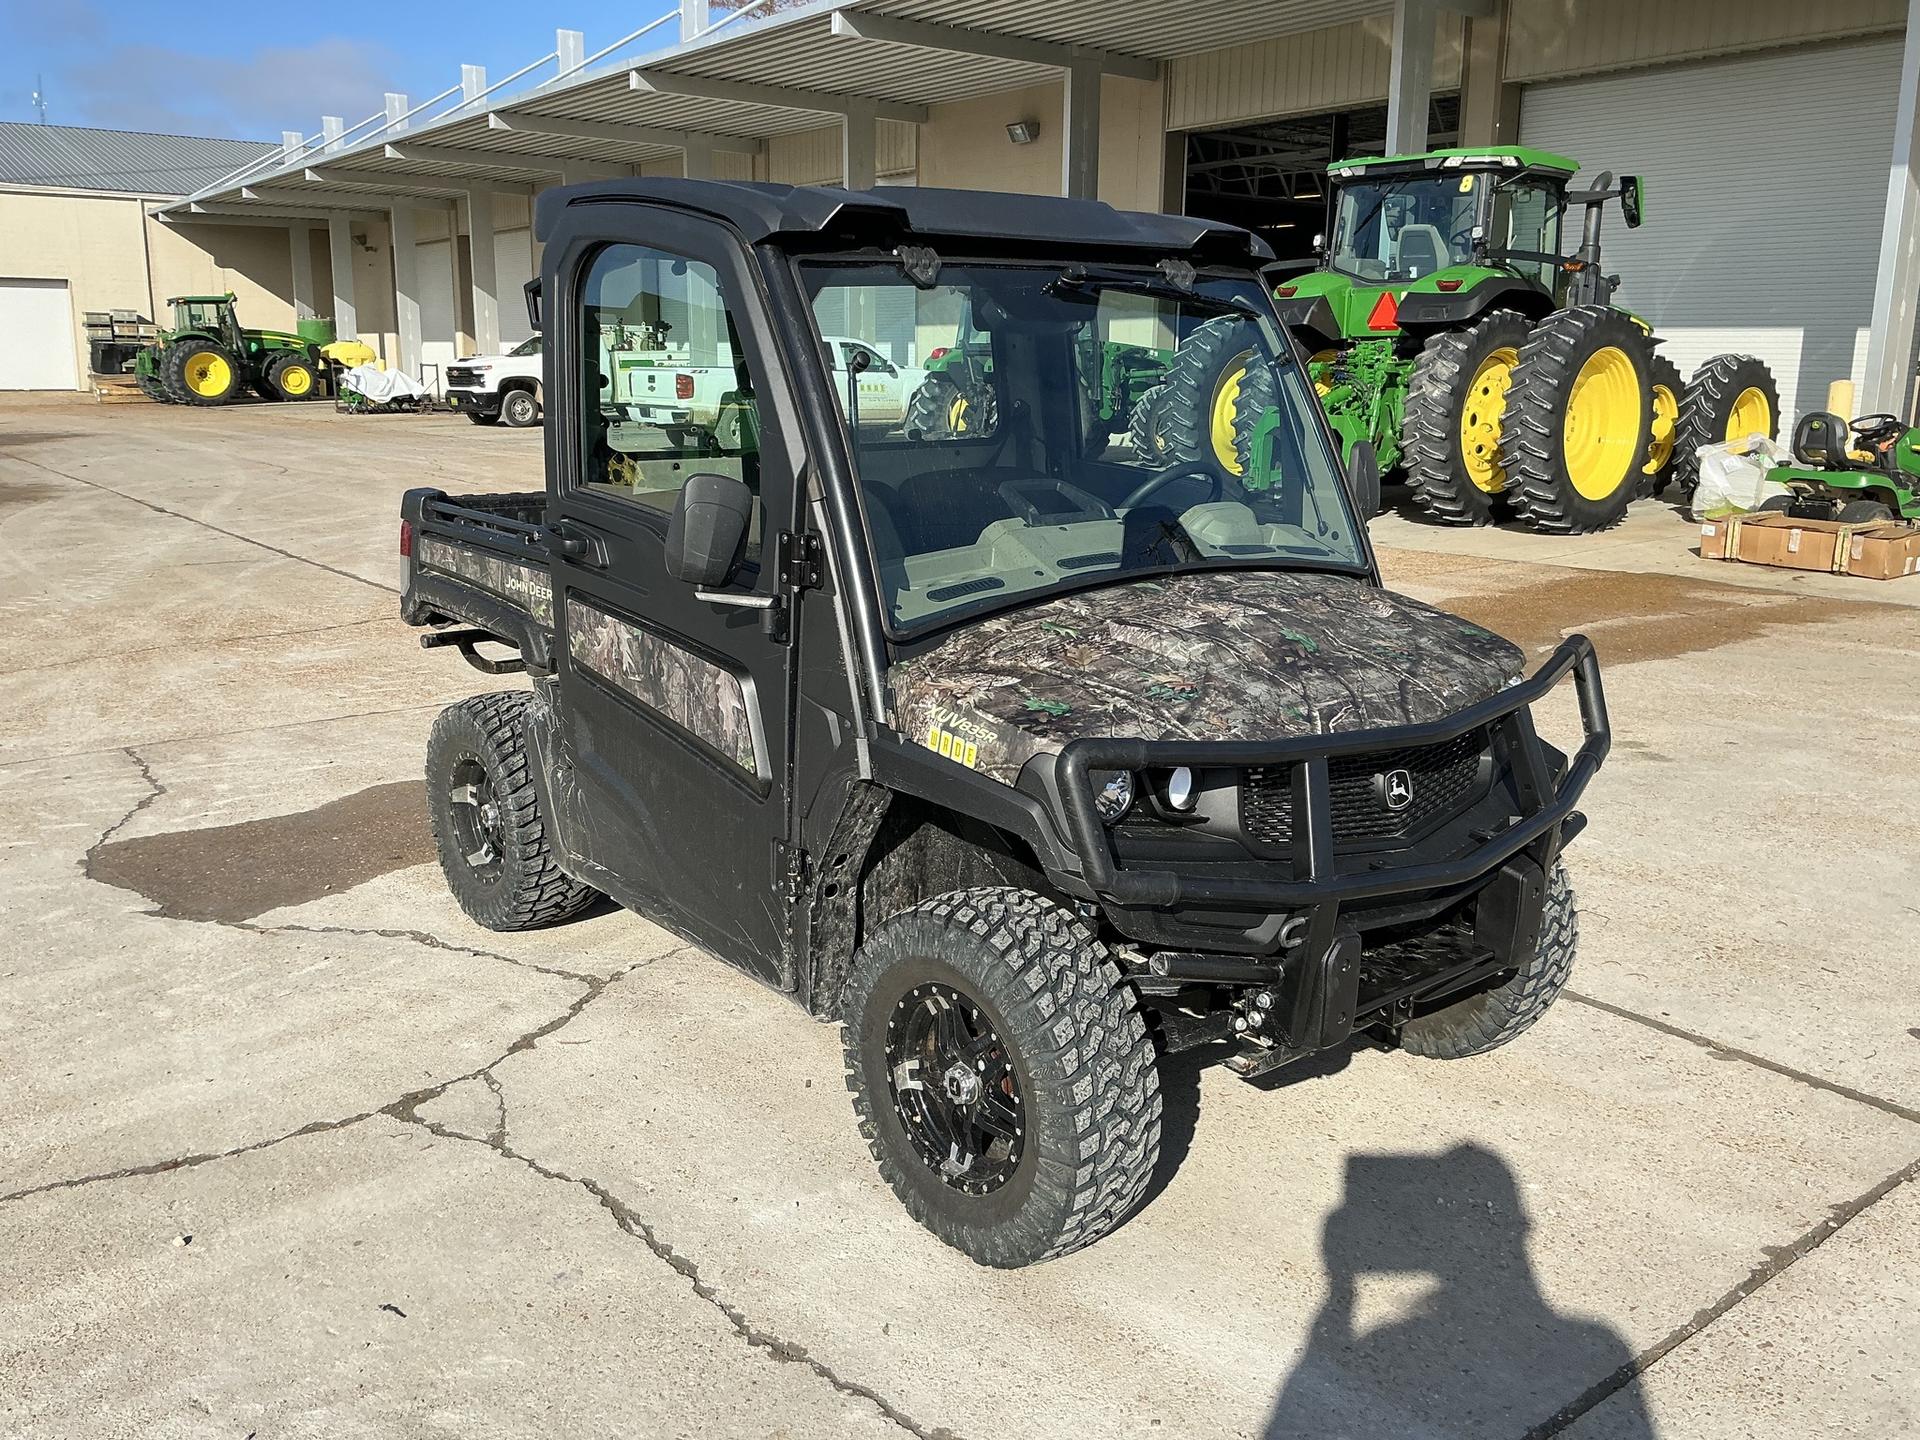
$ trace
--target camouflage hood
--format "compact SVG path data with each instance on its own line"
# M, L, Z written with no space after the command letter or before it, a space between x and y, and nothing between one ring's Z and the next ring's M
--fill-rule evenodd
M1240 572L1182 575L1091 590L989 618L891 669L896 720L901 733L1010 784L1030 757L1083 736L1236 740L1275 738L1431 721L1496 693L1521 672L1523 655L1512 643L1461 619L1344 575Z

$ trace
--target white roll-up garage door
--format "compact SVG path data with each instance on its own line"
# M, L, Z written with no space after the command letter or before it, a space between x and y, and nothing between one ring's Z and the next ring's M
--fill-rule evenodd
M0 390L73 390L77 384L75 337L68 283L64 280L0 278Z
M1686 376L1713 353L1755 353L1773 367L1786 417L1823 405L1830 380L1862 377L1897 99L1900 45L1891 41L1804 48L1793 52L1530 86L1522 97L1522 143L1575 157L1587 167L1577 183L1590 183L1601 169L1646 176L1649 218L1640 230L1627 231L1616 206L1608 208L1602 238L1605 269L1623 276L1617 302L1651 321L1666 353ZM1573 212L1564 248L1578 244Z

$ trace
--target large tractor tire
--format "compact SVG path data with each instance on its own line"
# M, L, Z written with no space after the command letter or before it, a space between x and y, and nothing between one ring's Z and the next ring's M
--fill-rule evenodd
M171 403L171 398L158 374L137 374L137 384L142 393L152 400L164 403Z
M1161 385L1156 388L1157 432L1165 457L1180 463L1207 462L1223 475L1237 479L1243 472L1235 443L1240 391L1250 363L1264 352L1254 323L1236 316L1222 316L1196 327L1178 347Z
M1502 462L1503 433L1514 369L1532 328L1526 318L1511 310L1495 310L1464 330L1433 335L1425 343L1415 361L1404 406L1401 434L1404 470L1413 501L1428 519L1453 526L1490 524L1509 479Z
M1252 490L1271 482L1260 473L1269 466L1270 457L1255 455L1254 449L1263 416L1280 405L1278 382L1273 367L1255 364L1247 369L1239 391L1236 430L1236 456L1243 485ZM1380 474L1377 465L1357 489L1352 484L1350 470L1342 477L1357 520L1362 528L1380 512L1382 499ZM1346 459L1351 453L1337 433L1335 439Z
M997 428L997 398L990 384L963 387L944 375L935 375L923 383L909 400L903 429L910 438L933 440L989 435Z
M1665 357L1656 353L1650 359L1652 417L1639 495L1648 497L1660 494L1672 479L1680 448L1680 416L1685 394L1685 383L1677 367Z
M267 367L265 375L269 398L283 402L301 401L313 398L320 390L319 376L313 364L302 354L287 352L274 358Z
M1701 446L1743 439L1755 433L1777 440L1780 408L1777 386L1766 364L1752 356L1729 354L1713 357L1695 372L1682 404L1678 448L1672 475L1685 498L1690 498L1699 481L1697 451Z
M1502 432L1502 456L1508 479L1506 493L1518 516L1534 530L1564 535L1597 531L1616 525L1639 490L1652 422L1650 348L1644 330L1624 314L1599 304L1559 311L1540 322L1522 348L1513 375Z
M235 358L221 346L209 340L185 340L169 348L162 359L164 383L169 395L178 402L198 406L214 406L228 403L242 387L242 370Z
M1167 443L1159 428L1164 385L1156 384L1143 393L1136 403L1130 417L1128 432L1132 452L1144 462L1156 465L1167 463L1170 458Z

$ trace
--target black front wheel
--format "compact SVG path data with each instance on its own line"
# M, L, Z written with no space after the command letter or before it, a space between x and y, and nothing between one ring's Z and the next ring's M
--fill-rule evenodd
M540 407L532 392L524 390L515 390L507 393L503 398L499 417L509 428L526 428L538 423L540 416Z
M857 1119L884 1177L915 1220L983 1265L1014 1268L1065 1255L1102 1237L1123 1220L1143 1197L1159 1153L1161 1102L1155 1052L1132 993L1107 952L1068 910L1045 897L1010 888L981 888L944 894L887 919L861 946L841 1004L845 1055Z
M1869 524L1889 522L1895 518L1893 509L1883 502L1869 499L1859 499L1848 502L1840 507L1837 518L1842 524Z

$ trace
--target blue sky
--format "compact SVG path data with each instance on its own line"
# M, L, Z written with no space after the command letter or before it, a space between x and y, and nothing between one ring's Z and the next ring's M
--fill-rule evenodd
M152 0L0 0L0 120L32 120L36 72L44 76L49 123L278 141L284 129L317 132L322 113L342 114L350 124L381 108L386 90L406 92L416 103L457 81L461 63L482 64L496 80L552 49L557 26L584 30L588 54L672 8L670 0L565 0L559 5L529 4L524 0L395 0L373 5L268 5L233 0L223 5L184 6ZM671 21L656 34L664 41L675 34Z

